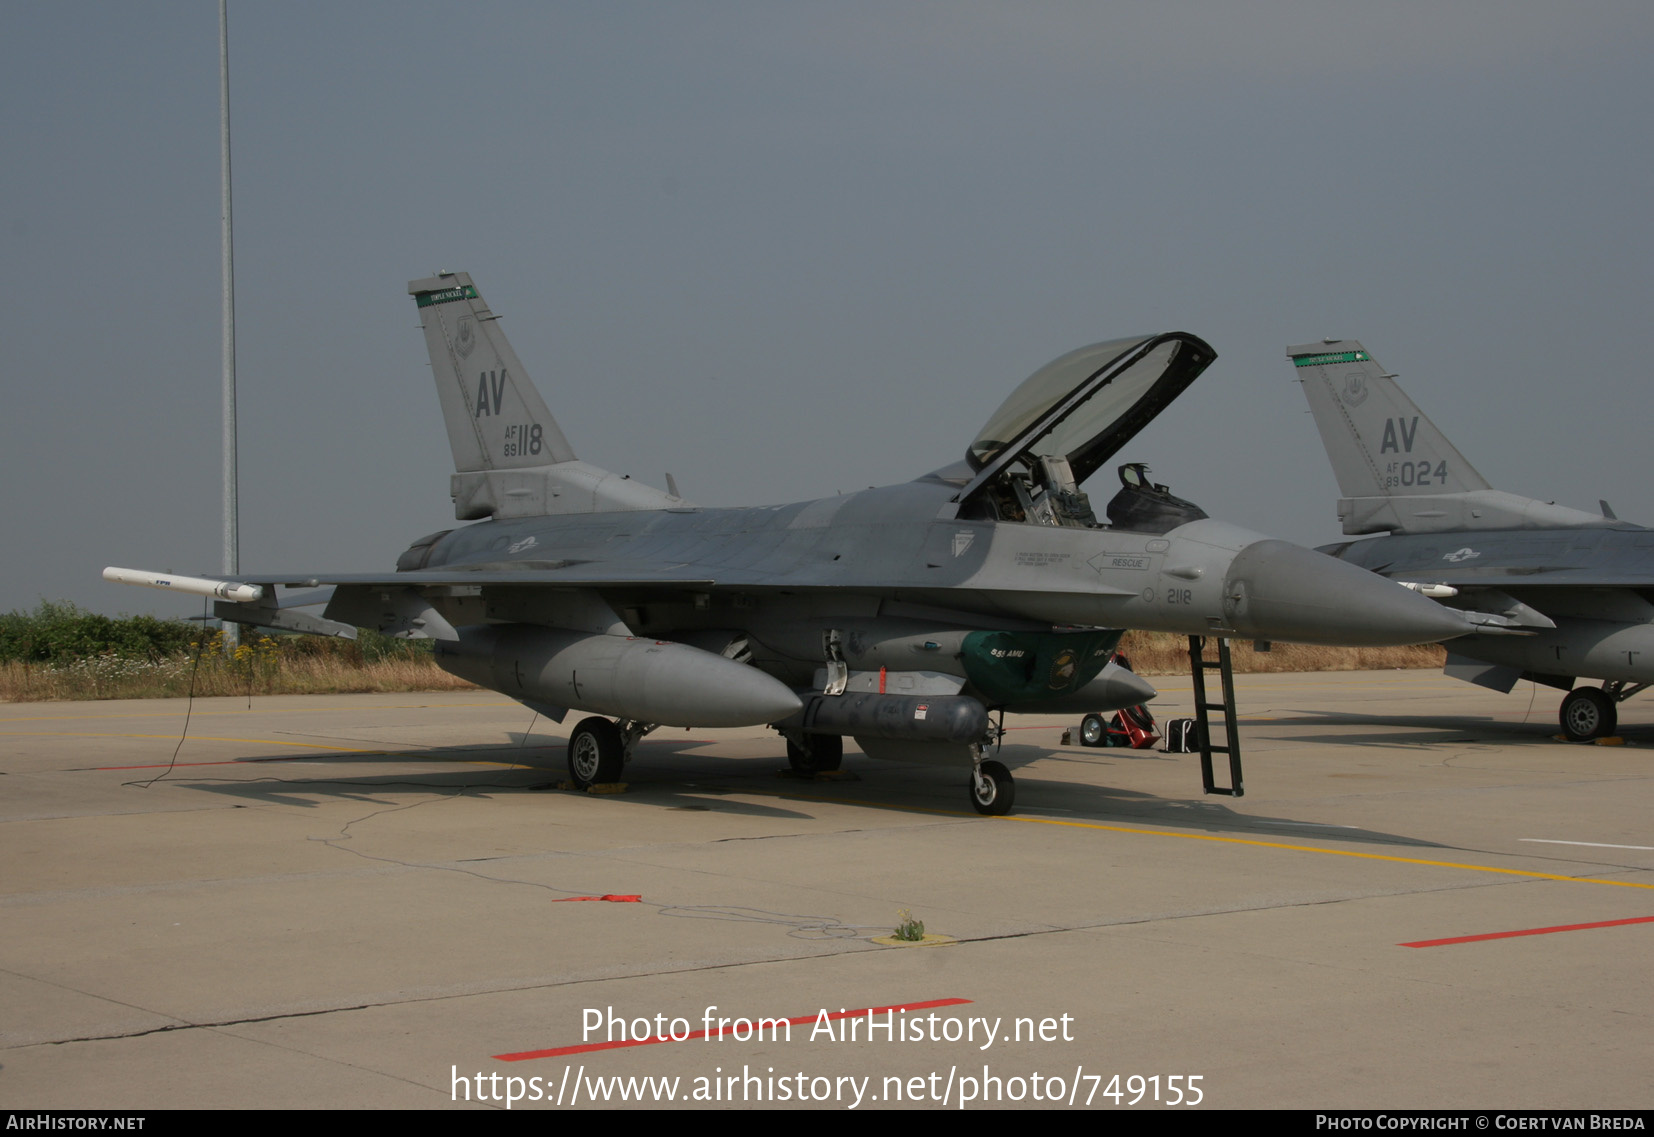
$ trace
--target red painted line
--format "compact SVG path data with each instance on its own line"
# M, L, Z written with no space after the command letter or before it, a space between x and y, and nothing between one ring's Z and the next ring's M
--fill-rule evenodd
M694 1031L682 1038L666 1037L652 1037L585 1044L522 1052L494 1055L494 1060L511 1062L656 1044L663 1042L681 1042L704 1038L716 1038L726 1031L724 1027ZM826 1015L826 1019L833 1021L864 1015L891 1012L903 1013L913 1011L969 1004L972 1000L960 998L947 998L923 1002L843 1011ZM776 1021L794 1025L819 1022L823 1016L819 1012Z
M635 903L641 901L641 895L606 894L601 896L584 896L557 898L551 902L597 901L618 902L631 902Z
M1406 943L1397 945L1414 948L1423 948L1571 931L1586 930L1654 922L1654 916L1635 918L1500 932Z

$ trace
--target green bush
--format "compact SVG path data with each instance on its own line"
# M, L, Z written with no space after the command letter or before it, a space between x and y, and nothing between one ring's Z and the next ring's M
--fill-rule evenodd
M13 611L0 615L0 660L60 665L91 657L104 656L155 661L193 650L199 631L197 626L183 620L165 620L147 615L113 618L84 611L71 603L42 601L33 612Z

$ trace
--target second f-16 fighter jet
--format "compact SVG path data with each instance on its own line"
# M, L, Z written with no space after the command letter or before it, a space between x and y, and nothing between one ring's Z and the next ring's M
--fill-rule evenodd
M1654 681L1654 531L1616 519L1605 502L1597 514L1494 490L1359 343L1351 339L1288 348L1340 486L1339 514L1345 535L1390 534L1328 547L1324 551L1439 599L1475 623L1477 634L1452 641L1446 673L1506 693L1523 677L1567 691L1559 712L1563 732L1578 742L1614 733L1618 703ZM1579 677L1603 679L1603 687L1574 686Z
M1113 339L1065 354L1018 386L956 462L909 482L792 505L711 509L580 461L467 273L443 273L408 285L421 318L455 463L450 490L461 527L420 538L399 557L394 574L269 573L194 583L111 569L112 578L216 592L222 620L322 634L353 634L356 627L433 640L440 666L561 721L571 709L588 713L568 738L568 772L578 786L617 781L634 744L656 726L775 726L799 771L835 770L847 735L870 757L957 765L968 772L969 799L980 813L1006 813L1015 790L1006 766L990 757L1000 733L991 713L1095 711L1142 703L1153 688L1110 660L1122 628L1332 644L1403 644L1438 640L1470 630L1462 616L1355 566L1219 521L1146 479L1142 465L1121 467L1122 486L1099 517L1081 486L1213 362L1212 347L1184 332ZM334 586L321 618L280 606L277 588Z

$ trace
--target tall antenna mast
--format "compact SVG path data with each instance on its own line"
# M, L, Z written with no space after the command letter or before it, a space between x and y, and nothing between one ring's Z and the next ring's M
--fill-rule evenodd
M238 526L237 441L231 169L227 0L220 0L221 188L222 366L223 534L223 563L225 576L233 576L239 573ZM237 639L237 625L226 623L224 627L226 651L234 651Z

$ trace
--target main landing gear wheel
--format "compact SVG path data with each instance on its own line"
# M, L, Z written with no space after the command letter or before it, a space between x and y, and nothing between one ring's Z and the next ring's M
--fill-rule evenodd
M1104 719L1100 714L1092 713L1085 716L1082 721L1080 728L1080 740L1083 747L1099 747L1103 745L1107 730L1107 725Z
M570 777L578 789L584 790L595 784L611 783L620 780L624 766L625 746L621 731L612 721L600 717L591 717L580 722L569 737L567 763Z
M1570 692L1561 703L1560 723L1565 736L1571 741L1587 741L1613 733L1617 725L1617 712L1614 702L1600 689L1589 687L1579 687Z
M1008 769L998 761L990 760L982 763L972 774L969 787L971 802L977 812L984 815L995 816L1007 814L1014 804L1015 790L1013 779Z
M788 761L793 771L801 775L810 775L840 770L843 754L843 737L838 735L811 734L806 736L808 749L801 747L789 739L786 745Z

